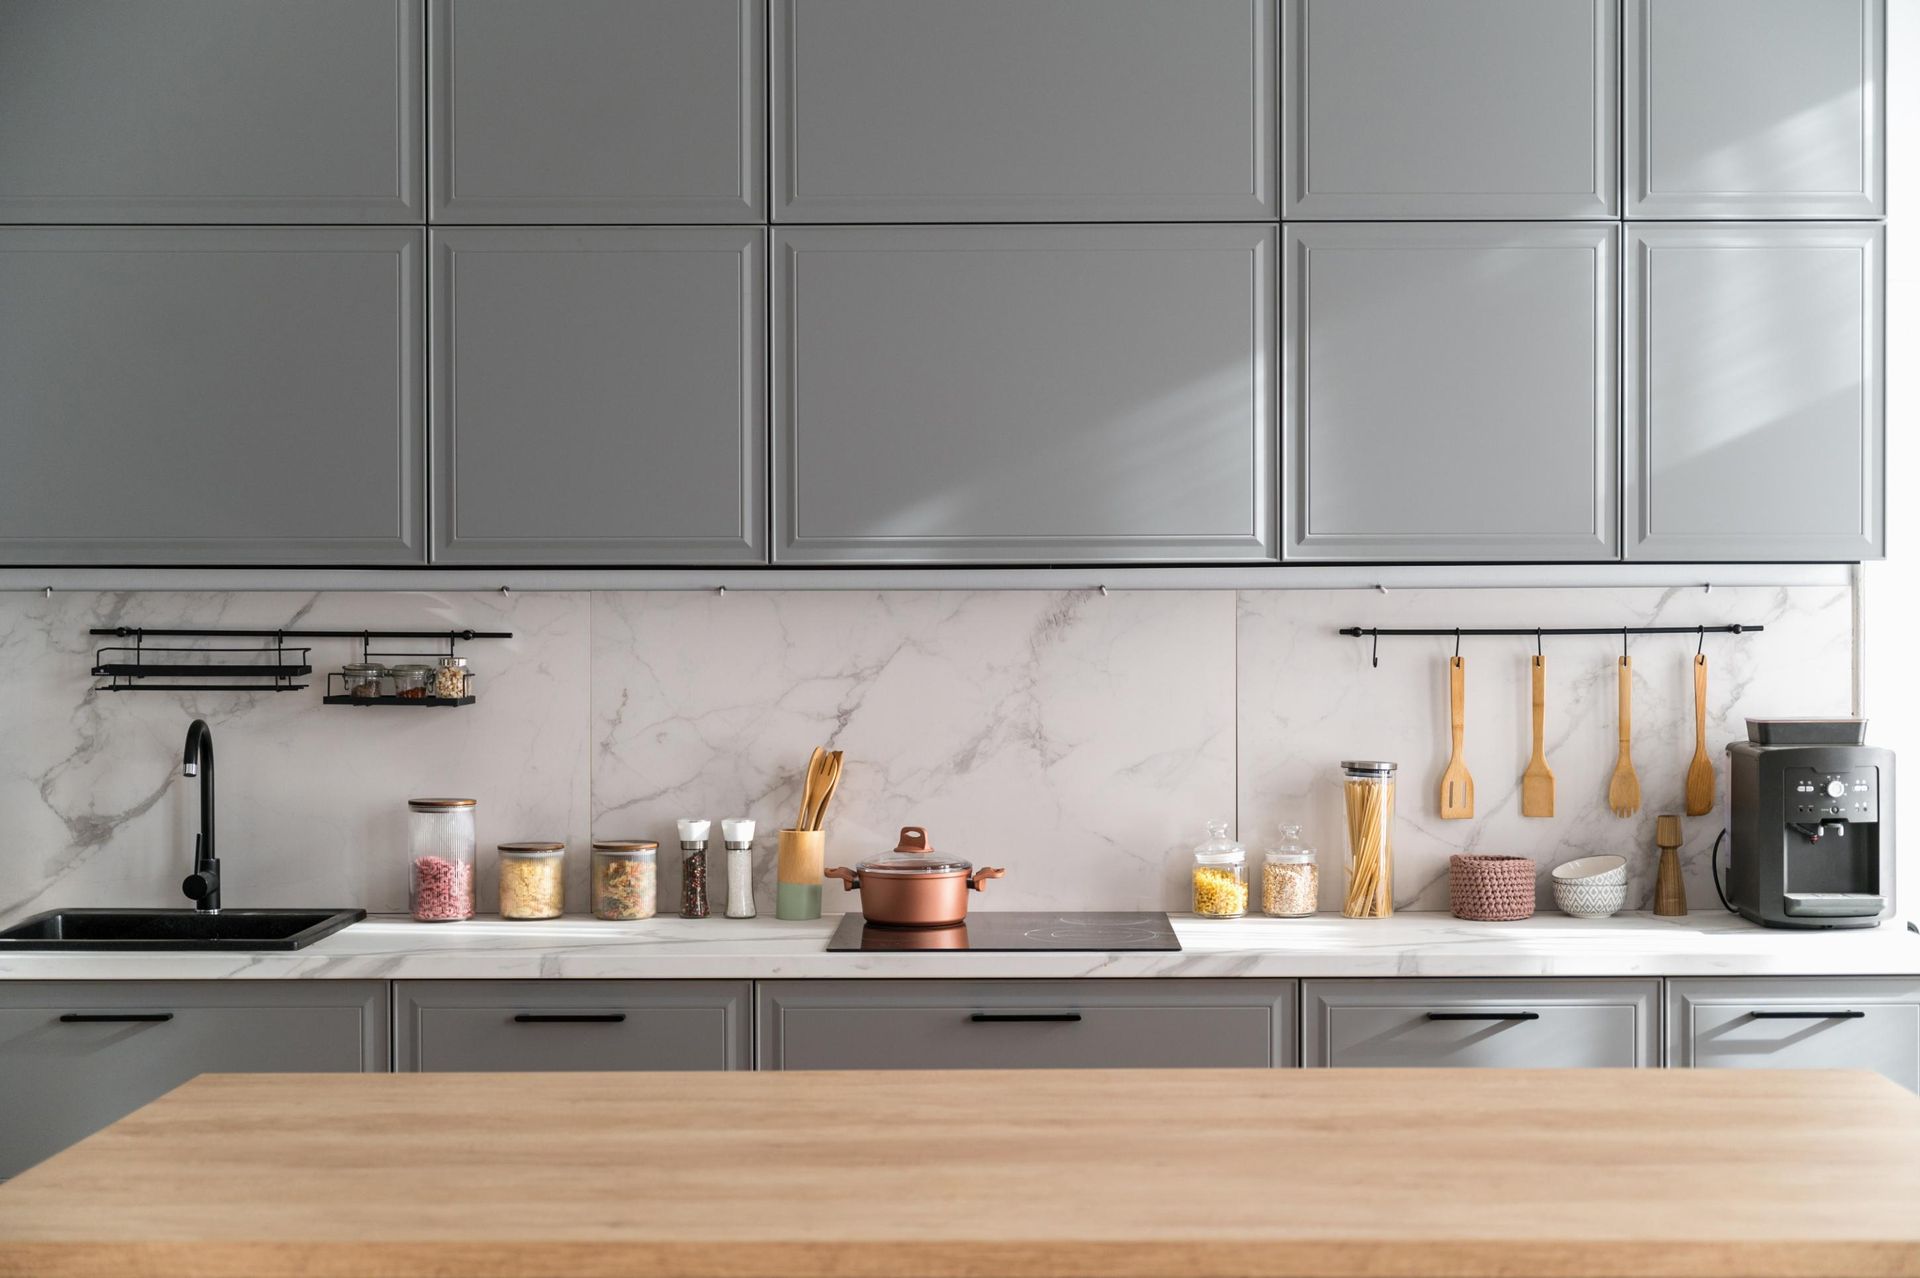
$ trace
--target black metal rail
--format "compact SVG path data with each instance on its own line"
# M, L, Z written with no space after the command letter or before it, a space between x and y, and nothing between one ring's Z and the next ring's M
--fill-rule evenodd
M1517 627L1401 628L1344 626L1338 633L1344 636L1370 638L1374 641L1372 666L1379 665L1378 644L1381 637L1423 637L1454 638L1457 657L1461 639L1467 637L1533 637L1538 651L1543 637L1586 636L1621 636L1624 656L1627 638L1633 635L1695 635L1703 648L1705 636L1711 634L1741 635L1763 631L1765 627L1759 624L1727 623L1718 625L1662 626Z

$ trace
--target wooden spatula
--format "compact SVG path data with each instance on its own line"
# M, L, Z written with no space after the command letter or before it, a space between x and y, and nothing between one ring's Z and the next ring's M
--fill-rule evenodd
M828 753L824 747L815 747L811 754L804 778L799 815L794 829L803 831L811 830L823 771Z
M1544 657L1537 655L1532 660L1532 756L1523 773L1521 803L1522 815L1529 817L1553 817L1555 802L1555 777L1544 756L1544 702L1545 696Z
M1618 735L1619 743L1617 763L1608 788L1608 805L1616 817L1628 817L1637 812L1641 802L1639 782L1632 763L1630 750L1632 669L1630 656L1621 656L1618 667Z
M1694 660L1693 673L1696 738L1694 752L1687 775L1685 791L1685 810L1687 815L1698 816L1710 813L1714 806L1715 776L1706 746L1706 714L1707 658L1700 652Z
M1468 819L1474 815L1474 783L1465 763L1463 751L1464 721L1464 660L1456 655L1449 663L1451 755L1440 784L1440 818L1445 819Z

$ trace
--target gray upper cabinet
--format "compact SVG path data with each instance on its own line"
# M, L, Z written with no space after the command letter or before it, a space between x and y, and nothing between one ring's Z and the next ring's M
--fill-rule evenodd
M432 0L433 219L444 223L733 223L765 219L765 0Z
M1273 227L1209 226L798 229L777 231L774 371L777 559L803 562L1260 560L1271 556Z
M1680 1067L1823 1069L1874 1069L1909 1089L1920 1090L1920 980L1902 977L1860 978L1778 978L1673 980L1668 983L1667 1002L1669 1064Z
M1618 205L1619 0L1284 0L1284 208L1289 219L1599 218L1615 216Z
M1651 218L1872 218L1884 215L1885 0L1629 0L1627 15L1626 135L1628 216Z
M95 0L8 0L0 6L0 223L390 223L423 221L423 20L419 0L152 0L132 4Z
M1288 335L1285 449L1285 556L1297 560L1353 561L1596 560L1617 557L1617 229L1607 224L1289 225L1283 328Z
M1276 0L844 0L773 0L774 212L778 221L855 222L1253 220L1274 218Z
M434 231L434 559L446 563L759 563L765 561L765 229L744 227L682 228L454 228Z
M1627 557L1642 560L1856 561L1884 554L1883 227L1869 223L1801 224L1634 225L1628 231L1627 448Z
M400 564L424 561L422 230L401 228L0 228L0 564Z

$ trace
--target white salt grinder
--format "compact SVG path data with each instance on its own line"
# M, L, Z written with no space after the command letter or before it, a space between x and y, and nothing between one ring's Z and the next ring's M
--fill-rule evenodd
M722 819L722 828L727 860L727 901L725 916L731 918L752 918L756 916L752 879L752 842L756 827L753 819Z

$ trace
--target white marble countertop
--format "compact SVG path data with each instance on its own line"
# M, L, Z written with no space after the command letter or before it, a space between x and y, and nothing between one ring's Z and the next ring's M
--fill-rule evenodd
M1920 975L1920 935L1899 919L1865 931L1802 932L1762 929L1717 910L1671 920L1640 913L1587 922L1552 913L1519 923L1469 923L1442 913L1403 913L1385 920L1349 920L1325 913L1308 919L1209 921L1174 915L1182 952L902 953L829 953L824 948L837 917L808 922L655 919L637 923L607 923L579 916L538 923L483 919L457 924L418 924L401 917L377 916L296 952L218 953L0 953L0 980L611 978L708 979L846 978L1427 977L1849 975Z

